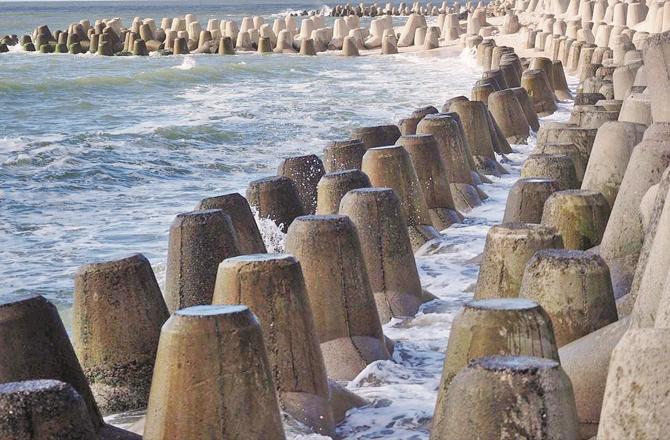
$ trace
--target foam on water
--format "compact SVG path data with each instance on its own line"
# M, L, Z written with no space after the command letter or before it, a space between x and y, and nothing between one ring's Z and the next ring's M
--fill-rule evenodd
M201 198L232 191L243 192L249 180L274 174L282 157L320 152L329 141L348 137L355 127L396 121L422 105L439 105L447 97L467 93L479 73L466 58L405 54L393 57L371 56L354 59L332 56L259 56L253 53L229 57L199 55L164 57L35 56L19 52L0 57L0 67L8 81L18 85L0 92L2 138L0 142L0 238L6 248L0 255L0 276L4 279L0 295L5 297L24 292L38 292L65 309L71 305L74 272L78 266L93 261L112 260L140 251L151 261L162 283L169 225L176 214L191 210ZM269 250L282 251L282 238L277 234Z

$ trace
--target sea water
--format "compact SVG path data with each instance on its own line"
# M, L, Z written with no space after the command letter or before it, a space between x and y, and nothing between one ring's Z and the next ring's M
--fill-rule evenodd
M431 104L439 106L450 96L467 94L478 73L469 57L439 57L414 54L352 58L321 54L315 57L245 53L229 57L207 55L132 57L26 53L15 49L0 56L0 280L0 300L27 293L40 293L64 310L71 304L74 272L82 264L119 258L140 251L150 260L161 277L166 255L168 230L176 213L192 210L200 199L231 191L243 192L250 180L273 174L284 156L321 152L329 140L348 138L355 127L394 122L420 106ZM52 32L80 19L120 16L128 26L134 16L161 18L194 12L204 25L209 18L241 17L247 15L282 16L282 12L322 7L318 2L279 3L235 6L233 2L189 4L139 1L134 3L106 2L0 3L0 35L29 33L40 24L49 24Z
M139 251L150 259L159 280L163 284L168 231L175 214L193 209L201 198L232 191L242 192L250 180L274 174L282 157L320 152L329 140L347 138L355 127L394 122L422 105L440 106L448 97L467 95L481 72L469 53L411 54L349 58L321 54L314 57L243 54L231 57L195 55L173 57L123 58L12 53L0 55L0 280L0 301L25 293L40 293L58 305L66 321L72 300L73 275L80 264L119 258ZM397 342L393 360L373 362L347 387L370 401L369 406L351 411L338 431L346 439L427 439L451 323L463 303L471 298L487 230L501 220L508 190L519 175L520 165L533 146L533 139L527 146L513 146L516 152L500 159L511 173L481 187L490 196L485 204L469 213L464 223L445 230L442 244L422 250L417 259L422 285L440 299L424 305L415 318L385 324L384 333ZM204 25L209 18L240 18L245 15L264 15L267 22L285 12L322 8L319 2L215 3L135 2L0 3L0 35L28 33L39 24L49 24L52 31L84 18L121 17L127 25L134 16L159 18L194 13ZM270 221L259 221L269 249L282 251L283 235ZM287 423L287 437L292 440L325 438L307 432L295 423ZM567 108L564 104L552 120L566 120ZM117 416L111 420L121 423L128 420Z

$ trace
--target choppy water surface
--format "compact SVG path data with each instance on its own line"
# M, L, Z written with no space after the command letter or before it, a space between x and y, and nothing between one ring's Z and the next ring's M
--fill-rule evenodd
M246 54L230 57L204 55L142 58L27 54L19 51L0 55L0 241L3 247L0 256L1 297L28 292L37 292L62 305L70 304L73 274L78 266L91 261L117 258L135 252L143 252L159 270L166 256L167 232L174 215L193 208L199 199L227 191L243 191L248 181L274 172L282 156L320 152L328 140L344 137L356 126L394 121L421 105L442 103L448 96L467 93L476 75L465 58L428 57L409 54L390 57L371 56L354 59L335 56L314 57Z

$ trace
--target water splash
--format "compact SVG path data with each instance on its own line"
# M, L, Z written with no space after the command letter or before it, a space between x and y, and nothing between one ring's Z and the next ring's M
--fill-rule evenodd
M256 221L268 253L283 253L286 234L282 232L281 228L271 219L260 216L257 209L252 206L252 212Z
M183 70L190 70L196 67L197 63L195 58L192 56L186 56L183 61L181 65L179 65L172 67L172 69Z

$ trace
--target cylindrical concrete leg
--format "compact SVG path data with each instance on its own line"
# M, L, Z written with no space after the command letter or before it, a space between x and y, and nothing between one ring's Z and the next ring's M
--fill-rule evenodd
M523 110L516 97L516 93L511 89L495 92L489 96L489 109L496 120L508 142L516 144L522 143L526 144L530 131L530 127Z
M300 49L300 55L312 56L316 56L316 51L315 47L314 40L310 38L304 38L301 40Z
M547 116L553 114L557 108L553 91L545 72L539 69L531 70L524 71L521 81L521 85L527 92L530 97L534 109L539 116Z
M531 103L530 98L526 90L523 87L511 88L514 93L522 109L528 123L531 129L536 132L539 131L540 128L538 119L537 114Z
M578 148L584 160L588 161L598 129L596 128L586 128L578 127L574 125L565 123L546 123L539 131L537 137L537 147L547 144L573 144Z
M304 214L302 203L296 187L291 179L281 176L276 176L260 179L250 182L246 192L246 197L252 207L256 209L261 218L268 218L274 221L283 232L286 232L292 221L297 217Z
M609 268L599 256L581 251L545 249L537 252L527 265L521 285L520 296L537 301L551 317L558 346L562 346L609 324L617 320L617 312L610 277Z
M74 345L79 359L101 411L107 414L145 408L148 401L149 391L161 325L169 318L168 310L150 264L144 256L137 254L130 257L115 261L87 265L80 268L75 278L75 284L72 327Z
M588 157L585 157L576 145L569 143L543 143L542 145L538 145L534 152L536 154L548 154L553 155L555 154L569 156L572 160L574 165L578 184L582 183L585 171L587 165Z
M322 176L317 186L317 202L316 213L320 215L337 214L339 210L340 203L345 194L354 189L362 188L366 188L371 186L370 180L364 171L354 169L329 173Z
M0 419L0 438L17 440L28 439L34 440L65 439L96 440L98 437L88 416L86 405L83 399L70 385L60 381L43 379L18 382L11 382L0 385L0 411L3 415Z
M546 201L542 218L542 224L555 228L560 234L563 240L564 248L569 249L586 250L600 244L609 216L609 205L603 195L598 192L590 190L568 190L553 193Z
M329 390L325 367L321 353L300 264L293 256L274 254L258 254L231 258L223 261L219 266L213 304L244 304L251 308L259 319L263 332L271 369L281 408L322 435L333 436L335 426L329 401Z
M660 181L663 173L670 164L670 124L654 123L645 132L642 141L634 147L618 192L600 248L600 254L612 269L613 281L616 292L627 292L633 281L633 276L644 240L644 236L639 209L642 198L649 188ZM666 271L658 268L667 266L662 264L650 270L648 281L652 282L639 291L654 293L659 291L666 278L659 276ZM663 258L668 255L664 244L659 251ZM649 312L654 313L654 307Z
M248 307L239 305L227 306L195 306L177 311L162 328L144 431L144 439L224 439L233 438L281 440L285 438L270 367L259 322Z
M219 44L219 47L218 51L219 55L233 55L235 54L235 50L233 44L232 38L230 36L226 36L221 39L221 40Z
M467 156L467 151L465 147L466 140L457 119L447 114L441 115L428 115L420 122L417 128L417 134L432 134L436 140L441 159L445 168L456 207L460 211L468 211L481 204L481 199L474 184Z
M670 365L667 361L667 356L670 351L670 328L651 328L647 329L630 329L622 338L613 351L605 389L605 393L597 439L610 440L625 438L639 438L660 439L665 437L670 430L670 409L666 403L670 390L670 383L666 380L670 372Z
M597 133L585 172L582 184L582 189L588 189L598 191L604 195L611 207L613 207L628 164L634 148L642 139L646 126L634 123L617 121L615 122L607 122L601 126Z
M394 190L400 199L403 213L406 219L409 233L413 248L417 249L427 242L440 237L439 233L432 224L422 189L408 153L403 147L399 146L369 148L363 159L362 169L368 175L373 186L390 188Z
M544 204L551 194L559 190L558 183L556 180L548 178L521 178L515 182L508 194L505 211L502 223L540 223L542 215Z
M538 304L530 300L514 298L515 299L491 299L468 301L453 320L439 390L437 407L442 406L448 388L456 374L477 358L496 355L532 356L558 360L558 351L554 336L550 318Z
M277 174L291 179L295 185L303 207L304 214L314 214L316 210L317 200L317 185L322 176L326 173L322 161L315 155L307 155L305 156L291 157L283 160L279 166Z
M537 177L555 179L560 190L574 189L579 188L575 166L571 158L565 155L549 154L531 154L524 163L521 172L521 176L525 178Z
M609 365L612 352L618 342L629 327L630 319L625 317L568 344L559 349L559 356L561 360L562 366L573 384L580 427L580 439L589 439L597 433Z
M351 380L370 362L390 357L384 338L356 229L352 221L346 216L317 216L300 216L288 231L285 248L300 261L302 268L328 376L338 380Z
M178 214L170 229L166 273L165 298L169 310L173 311L194 305L210 304L214 288L218 264L226 258L236 256L240 254L235 231L230 217L221 210L204 210Z
M483 257L475 290L475 299L496 298L514 298L518 297L522 279L526 265L537 251L543 249L563 247L561 236L555 228L535 224L510 223L494 226L488 231Z
M237 193L224 194L224 195L205 198L196 206L196 210L221 209L230 217L237 236L237 240L240 253L244 255L267 252L263 239L249 204L245 197Z
M4 341L0 354L0 383L39 379L54 379L70 384L84 400L91 423L101 439L140 439L137 435L105 425L98 409L84 373L80 365L63 324L55 307L41 296L27 295L8 301L0 302L0 340Z
M364 144L366 149L383 146L394 145L397 140L401 135L399 127L392 124L390 125L386 125L363 127L357 128L353 133L352 137L361 140Z
M480 173L494 175L506 174L508 172L497 161L494 153L492 137L487 118L487 110L485 104L478 101L460 100L452 103L449 110L459 115L466 137L467 144L474 158L475 165Z
M396 144L403 146L409 154L424 196L432 224L439 230L443 230L450 226L463 220L463 216L456 210L446 171L440 157L439 150L433 135L407 135L400 138Z
M353 169L360 169L363 156L365 153L366 149L362 141L358 139L335 141L329 144L324 150L324 156L323 160L325 171L328 173Z
M430 440L459 440L516 438L543 439L576 439L578 435L578 423L572 387L569 380L557 361L535 357L515 356L496 356L477 359L459 373L451 384L442 405L436 406Z
M349 217L356 226L369 279L382 324L394 317L414 316L418 310L421 303L422 291L405 219L402 213L400 201L393 190L385 188L369 188L350 191L342 200L340 207L340 213Z
M568 86L563 67L563 63L559 60L553 61L552 73L554 90L555 94L559 100L569 100L573 98L572 94Z

